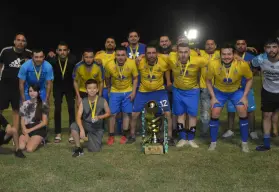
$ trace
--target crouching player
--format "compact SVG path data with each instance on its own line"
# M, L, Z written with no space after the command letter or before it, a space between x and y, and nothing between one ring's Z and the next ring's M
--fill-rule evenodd
M207 86L211 96L211 104L212 110L211 115L211 119L209 124L210 128L211 142L209 150L215 150L216 146L217 139L219 126L219 118L225 103L230 100L236 108L239 115L239 120L242 143L242 152L249 152L248 143L247 145L248 135L248 127L247 108L248 104L247 97L252 85L253 75L248 63L244 61L234 59L234 46L228 45L221 48L221 59L210 61L207 76ZM241 81L244 76L247 80L246 83L245 90L240 89ZM213 88L212 81L214 77L214 86Z
M86 91L88 95L87 97L83 98L79 105L76 120L70 127L72 136L73 136L76 147L76 149L73 154L73 157L75 157L83 155L83 150L80 144L80 138L83 139L87 132L88 140L88 151L93 152L98 152L101 150L103 134L104 132L103 127L103 123L104 119L110 117L110 110L107 101L103 98L97 95L98 91L98 83L95 79L90 79L85 82Z

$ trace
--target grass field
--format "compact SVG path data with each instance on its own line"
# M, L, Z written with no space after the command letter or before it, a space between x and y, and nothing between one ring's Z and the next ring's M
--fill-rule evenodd
M32 154L26 154L27 159L17 159L11 154L0 154L0 168L1 172L0 177L0 191L6 192L11 191L17 192L30 191L57 191L61 192L74 191L155 191L219 191L223 192L230 191L243 191L247 192L256 191L279 191L279 149L277 140L273 138L272 145L272 150L260 153L255 151L256 145L262 142L260 140L255 142L250 140L249 146L251 151L247 154L241 153L239 131L231 140L225 140L219 139L216 151L212 152L207 151L209 143L198 139L197 141L200 145L200 149L194 149L187 147L180 149L171 146L168 154L160 155L144 155L140 150L140 138L138 138L136 144L128 145L120 145L117 137L117 143L110 147L105 144L107 137L103 139L104 146L102 152L98 153L88 153L85 149L85 156L78 158L71 158L72 147L68 142L67 130L65 127L62 143L58 144L49 143ZM260 82L257 78L254 83L257 105L257 129L260 134L260 127L261 118L260 105ZM68 126L68 117L65 102L63 104L63 127ZM53 105L52 105L50 127L51 127L49 140L53 142ZM226 125L225 109L222 116L222 127L220 131L221 136L222 130ZM13 146L9 145L0 150L4 153ZM10 119L11 111L7 110L4 115Z

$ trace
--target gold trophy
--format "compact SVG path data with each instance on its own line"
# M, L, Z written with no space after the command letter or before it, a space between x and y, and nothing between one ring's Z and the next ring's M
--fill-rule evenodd
M161 154L166 153L168 152L167 133L167 121L163 114L159 114L160 110L159 106L158 105L155 101L148 101L150 102L146 103L145 107L142 113L142 144L143 150L145 154Z

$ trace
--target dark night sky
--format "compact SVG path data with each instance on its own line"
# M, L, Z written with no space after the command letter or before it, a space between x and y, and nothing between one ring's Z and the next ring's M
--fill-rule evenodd
M181 35L184 30L191 26L196 27L200 32L201 41L208 37L215 38L219 44L225 41L231 41L235 38L240 37L247 39L249 44L257 46L257 48L261 48L264 40L274 34L279 29L278 18L278 12L272 1L265 1L269 3L255 4L253 8L251 3L242 3L246 1L218 1L218 4L213 1L193 1L189 4L187 0L181 1L157 1L162 3L157 3L151 0L147 1L112 1L92 0L96 6L91 6L83 1L75 1L62 5L53 4L53 2L43 1L37 1L37 3L17 3L1 5L1 16L0 47L11 45L15 33L21 31L26 34L29 48L40 47L47 49L56 47L57 43L61 40L67 41L74 52L79 53L84 47L91 47L97 50L102 49L106 36L115 36L117 43L119 43L126 40L127 34L130 29L134 29L138 30L141 36L141 42L146 43L157 38L162 34L168 34L173 38Z

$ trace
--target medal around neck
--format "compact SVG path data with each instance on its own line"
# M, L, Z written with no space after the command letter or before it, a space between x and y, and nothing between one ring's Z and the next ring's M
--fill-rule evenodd
M142 116L142 148L145 154L160 154L167 153L168 151L168 143L167 136L168 130L167 125L167 121L163 113L161 115L160 112L161 110L159 106L154 100L147 102L143 111ZM163 131L162 128L162 124L163 126Z

